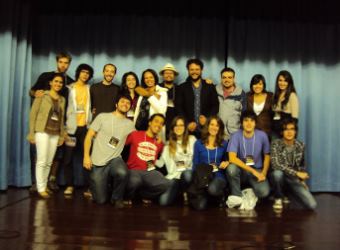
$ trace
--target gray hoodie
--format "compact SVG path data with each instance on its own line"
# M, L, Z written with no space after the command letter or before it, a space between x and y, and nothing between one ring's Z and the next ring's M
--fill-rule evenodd
M224 99L222 83L216 86L216 90L218 95L219 105L219 111L218 116L221 118L225 125L225 129L226 137L225 139L229 139L231 134L237 131L240 127L240 118L241 114L246 108L246 95L242 88L236 85L234 91L231 95Z

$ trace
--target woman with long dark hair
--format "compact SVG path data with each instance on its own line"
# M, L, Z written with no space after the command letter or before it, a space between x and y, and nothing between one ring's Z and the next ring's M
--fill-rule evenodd
M36 176L37 190L40 197L47 198L50 196L47 186L48 177L54 156L58 145L63 145L65 133L64 128L65 98L60 95L64 82L64 75L61 73L55 73L50 82L50 91L45 91L43 95L35 98L30 112L29 131L28 139L31 143L36 145L37 154L36 167Z
M256 127L266 132L269 137L271 135L272 125L273 114L272 109L273 97L273 93L266 90L266 82L264 76L260 74L257 74L252 77L250 84L250 90L247 94L247 110L252 111L256 114L257 118L256 123Z
M147 69L142 73L141 82L141 86L146 89L150 93L154 93L149 97L139 96L136 108L134 119L135 126L137 130L147 130L149 117L156 113L161 113L159 114L165 115L167 108L167 89L163 88L158 85L158 77L156 72L152 69ZM165 129L163 133L165 133Z
M273 109L274 113L273 122L273 131L278 138L280 134L281 125L281 121L288 117L294 118L297 123L299 114L299 102L294 85L294 82L290 72L286 71L287 70L283 70L278 73L276 80L276 83L274 96Z
M228 142L224 139L225 135L224 128L224 124L222 120L217 116L211 116L207 121L202 130L201 135L201 139L196 141L194 148L193 171L197 171L198 166L201 165L208 168L212 168L213 174L213 178L208 185L207 189L207 193L212 196L223 198L225 189L227 184L225 175L224 170L229 164L227 160L227 148ZM201 210L207 208L207 197L202 197L197 208L197 209Z
M139 95L137 94L135 90L139 85L139 81L138 77L135 73L130 71L130 72L125 73L122 78L121 86L121 90L122 94L130 96L132 101L131 103L131 107L128 113L127 112L127 117L132 120L134 119L135 110L136 108Z

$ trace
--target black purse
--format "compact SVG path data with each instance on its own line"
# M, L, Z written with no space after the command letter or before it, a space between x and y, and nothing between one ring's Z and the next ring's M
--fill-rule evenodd
M149 116L150 105L147 99L148 98L143 97L143 98L140 105L140 110L138 116L136 120L136 122L135 126L137 130L147 130L148 126L148 122Z

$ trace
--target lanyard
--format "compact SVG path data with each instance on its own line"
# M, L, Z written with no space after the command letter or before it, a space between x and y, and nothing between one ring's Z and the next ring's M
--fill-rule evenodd
M245 159L247 155L246 148L244 135L242 134L243 143L244 153L244 157ZM254 148L256 139L255 132L254 130L253 142L252 149L252 154L250 155L254 156Z
M214 164L217 164L216 160L217 158L217 151L218 147L216 147L215 152L215 160ZM210 155L209 150L207 147L208 159L208 164L210 164Z

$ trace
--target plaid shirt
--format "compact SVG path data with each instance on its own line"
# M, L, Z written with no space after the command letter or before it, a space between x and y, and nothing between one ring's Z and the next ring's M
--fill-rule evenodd
M297 140L295 140L293 147L294 147L293 152L293 166L290 166L289 163L287 147L283 140L284 139L277 139L272 143L271 148L271 164L273 169L276 170L280 170L284 172L286 174L292 176L296 176L297 171L305 171L304 158L304 151L305 145L301 142Z

